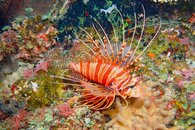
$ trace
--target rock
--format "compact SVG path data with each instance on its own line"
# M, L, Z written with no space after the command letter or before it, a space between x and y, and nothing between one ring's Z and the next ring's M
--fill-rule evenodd
M3 60L0 61L0 81L2 81L5 77L5 75L10 74L18 69L18 61L14 59L15 58L11 55L6 55L8 56L5 56Z

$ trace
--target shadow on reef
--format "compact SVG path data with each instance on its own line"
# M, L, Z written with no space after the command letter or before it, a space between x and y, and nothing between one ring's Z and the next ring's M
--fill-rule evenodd
M42 15L46 13L50 10L53 5L57 0L0 0L0 28L12 21L12 20L18 16L24 15L28 12L25 11L28 9L32 9L33 11L32 15ZM39 4L36 3L38 2Z
M0 18L0 28L7 24L8 24L9 21L12 20L15 15L18 11L21 6L21 0L1 0L0 3L0 15L1 13Z

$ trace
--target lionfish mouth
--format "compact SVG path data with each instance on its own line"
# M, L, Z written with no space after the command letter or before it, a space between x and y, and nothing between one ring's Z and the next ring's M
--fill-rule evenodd
M88 56L89 60L85 59L81 59L79 63L70 63L70 67L69 69L73 71L87 79L87 81L73 77L75 76L63 75L65 77L56 76L52 76L55 77L64 79L75 82L71 84L78 86L81 93L80 102L82 105L86 105L95 110L100 110L109 108L113 103L116 96L120 96L127 102L125 98L130 97L135 97L140 94L140 92L129 86L133 86L138 87L139 81L135 73L142 65L135 64L140 61L140 58L147 48L151 45L153 41L157 36L160 31L161 25L161 20L158 28L156 32L142 51L138 54L135 53L139 48L144 32L146 20L145 15L145 10L142 4L143 12L143 23L141 27L141 32L134 50L132 49L134 40L137 34L136 35L137 29L141 26L138 26L137 16L134 12L134 21L133 33L131 38L130 43L127 43L125 36L125 26L123 17L120 11L115 7L114 8L120 16L122 24L122 41L119 43L117 33L112 23L111 24L113 29L114 35L114 41L110 40L104 29L98 21L94 18L93 18L95 22L100 29L103 34L103 38L94 24L92 26L98 38L99 39L94 39L94 36L92 35L83 28L79 27L86 35L88 40L87 42L79 38L75 38L82 44L90 51L84 51ZM72 85L67 83L63 83L66 85ZM130 95L126 95L127 93L131 93ZM114 83L114 85L111 84Z

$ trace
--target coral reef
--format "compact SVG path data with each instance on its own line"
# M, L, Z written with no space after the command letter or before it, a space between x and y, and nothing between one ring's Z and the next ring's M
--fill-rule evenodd
M8 28L13 28L6 31L2 34L0 36L1 37L0 44L0 60L2 60L3 59L5 55L11 54L15 55L15 58L20 59L32 61L34 61L38 60L44 52L46 52L48 49L57 44L56 37L58 33L57 29L56 29L52 23L52 22L47 19L43 20L41 16L35 16L37 17L29 18L24 18L22 22L18 21L16 21L12 22L12 27Z
M112 130L123 129L142 130L146 129L193 130L195 127L195 83L195 42L194 35L195 33L193 9L186 5L179 9L177 5L180 1L167 3L162 3L142 0L138 1L115 0L117 1L105 0L99 2L92 0L74 1L76 0L56 0L54 7L47 15L39 16L26 15L18 18L12 22L10 26L6 26L1 30L0 39L0 78L5 78L0 83L0 129L95 129L108 129ZM142 21L142 15L140 8L143 3L147 12L146 25L143 38L140 43L140 47L137 52L141 52L151 38L155 31L153 27L158 25L159 17L154 14L161 14L162 24L163 25L159 35L154 41L142 58L141 63L145 65L137 72L141 79L141 84L142 96L139 98L127 98L128 103L127 107L124 100L118 97L110 109L102 111L93 111L78 102L80 86L74 86L71 82L64 79L55 78L54 76L76 75L74 71L66 71L70 62L76 62L81 59L89 59L89 56L82 51L88 52L91 51L74 37L84 39L89 43L90 38L85 36L82 30L77 31L79 26L90 32L94 39L99 38L92 27L88 27L94 20L91 16L99 21L105 30L109 38L116 40L123 40L120 36L122 32L120 17L115 10L109 11L114 8L120 10L124 19L125 35L129 44L133 33L132 29L134 26L133 12L137 13L137 19ZM136 47L142 23L138 21L136 35L132 48ZM102 37L102 31L95 22L94 25ZM114 39L114 33L112 27L116 28L115 32L118 39ZM33 9L27 8L25 13L31 13ZM16 63L14 58L18 58L20 62ZM62 44L57 44L59 40ZM173 7L170 3L174 3ZM158 10L159 6L162 10Z
M174 117L176 110L173 108L168 108L168 104L169 102L159 89L154 87L153 88L150 86L154 86L150 83L147 83L147 86L142 86L143 95L141 98L128 100L129 103L127 107L126 107L120 103L122 102L118 98L115 105L113 109L103 112L106 114L110 115L112 120L107 123L106 125L106 129L114 129L112 130L118 129L122 129L126 130L130 129L135 130L139 129L140 130L144 130L145 128L150 129L160 129L165 130L163 129L168 129L166 125L170 123L174 118Z
M13 28L17 30L18 30L18 34L20 35L20 50L18 54L17 53L17 58L31 60L35 59L41 55L39 54L46 52L49 48L57 43L55 39L55 36L56 38L58 32L57 31L49 20L42 20L42 18L41 16L37 16L37 17L23 20L23 22L19 24L12 24Z
M19 48L18 46L19 44L18 38L18 34L13 30L12 31L11 29L7 31L2 33L1 35L0 33L0 62L4 57L5 56L11 54L12 54L16 53Z
M18 66L19 66L16 71L11 74L7 75L2 82L3 85L6 86L10 86L20 79L23 75L23 71L27 69L28 68L33 68L33 64L26 63L20 62L19 61Z

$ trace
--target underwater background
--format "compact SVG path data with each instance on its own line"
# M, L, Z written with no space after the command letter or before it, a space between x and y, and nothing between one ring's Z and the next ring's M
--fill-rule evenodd
M17 130L21 129L34 130L89 130L178 130L195 130L195 0L0 0L0 110L0 130ZM96 110L92 109L95 102L92 97L85 97L84 106L80 100L83 91L81 81L89 82L95 86L96 82L89 81L83 74L80 74L69 67L70 63L78 63L81 61L91 61L95 62L96 57L102 55L98 53L91 57L93 51L96 53L103 48L106 50L107 46L100 45L100 49L94 47L100 36L104 43L108 46L106 36L111 40L111 45L115 46L115 42L123 43L124 37L126 41L125 47L129 46L132 39L132 49L136 50L134 55L138 55L143 52L139 61L132 65L128 66L140 80L139 84L140 90L140 96L136 97L131 96L124 99L116 95L113 102L110 107L102 110ZM92 91L101 88L102 86L91 88L85 86L84 92ZM109 64L112 60L106 58L102 61ZM145 20L145 25L142 36L142 27ZM108 90L102 88L101 91L106 93ZM137 29L134 37L134 31L136 25ZM104 94L98 93L100 97ZM86 68L89 72L91 68ZM151 40L152 44L148 46Z

